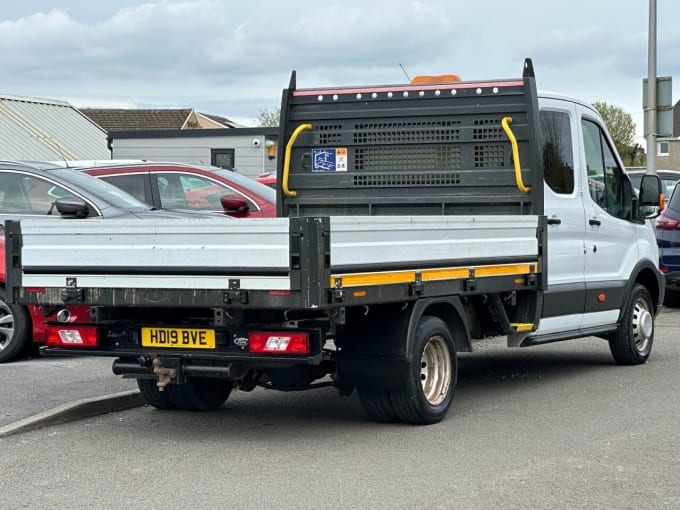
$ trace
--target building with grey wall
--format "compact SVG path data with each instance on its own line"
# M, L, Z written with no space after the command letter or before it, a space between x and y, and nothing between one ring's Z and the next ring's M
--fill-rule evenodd
M168 161L212 165L234 170L249 177L256 177L262 173L276 170L276 159L278 155L278 128L245 128L177 130L129 131L109 131L109 145L114 159L141 159L155 161Z

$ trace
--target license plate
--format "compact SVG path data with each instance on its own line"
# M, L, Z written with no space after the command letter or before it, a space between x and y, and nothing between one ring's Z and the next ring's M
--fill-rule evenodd
M141 330L141 341L143 347L193 349L215 349L215 331L211 329L185 328L171 328L143 327Z

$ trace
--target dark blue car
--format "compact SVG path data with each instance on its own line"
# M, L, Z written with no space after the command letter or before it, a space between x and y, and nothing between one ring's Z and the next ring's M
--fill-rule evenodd
M665 209L656 220L656 234L659 251L659 267L666 277L666 295L665 304L669 306L680 306L680 184L676 184Z

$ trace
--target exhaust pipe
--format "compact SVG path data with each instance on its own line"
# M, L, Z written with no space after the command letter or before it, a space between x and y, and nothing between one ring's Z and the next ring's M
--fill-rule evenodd
M206 366L189 364L181 366L181 373L186 376L199 377L226 378L232 380L239 380L244 378L248 372L248 368L245 364L238 362L233 362L225 366ZM124 361L120 359L116 359L113 363L112 370L115 375L140 377L149 376L153 376L154 372L152 366L143 366L136 362Z

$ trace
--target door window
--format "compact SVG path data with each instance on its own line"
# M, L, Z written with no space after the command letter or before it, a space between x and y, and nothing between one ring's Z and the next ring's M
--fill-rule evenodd
M101 179L110 183L122 189L139 200L152 205L150 198L148 200L145 191L145 174L129 174L127 175L114 175L101 177Z
M220 199L224 195L243 195L227 185L202 176L177 172L169 172L167 173L152 173L152 177L157 180L162 207L168 209L185 209L219 211L223 210ZM251 211L258 210L257 205L245 196Z
M583 119L582 124L587 171L588 185L589 192L595 203L613 216L624 218L627 213L624 203L624 182L623 173L617 162L615 157L600 128L596 123Z
M540 113L541 119L542 140L543 150L544 179L547 185L557 194L571 194L574 190L574 175L573 152L570 120L568 113L544 110Z
M53 212L56 199L74 195L69 190L46 180L34 176L11 172L0 173L0 213L7 214L28 214L45 215Z

